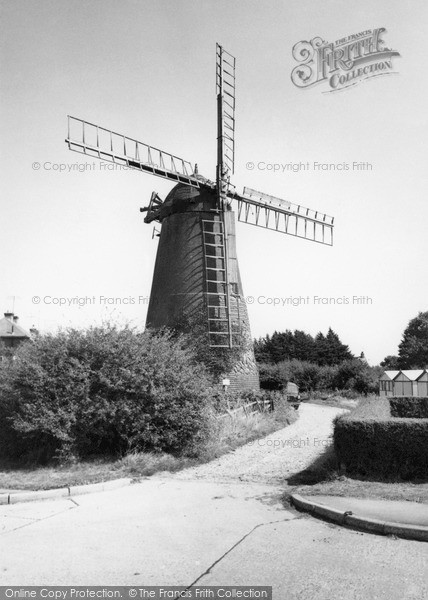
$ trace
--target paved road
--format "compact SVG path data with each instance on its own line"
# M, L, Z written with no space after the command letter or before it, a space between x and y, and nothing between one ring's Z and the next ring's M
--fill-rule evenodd
M281 486L260 482L244 482L230 478L221 482L202 477L192 479L188 475L158 477L115 491L76 497L71 500L48 501L0 507L0 585L189 585L195 582L202 585L273 585L275 599L283 600L418 599L428 597L428 589L425 581L428 564L428 544L382 537L344 529L283 508L280 500ZM307 413L323 415L310 407ZM282 434L288 439L289 432Z
M184 479L198 479L222 481L255 481L273 484L283 483L291 474L299 472L309 466L332 442L332 422L335 416L347 411L337 408L306 404L301 404L299 411L299 419L287 428L273 433L266 437L244 446L207 464L184 470L176 474L175 478Z

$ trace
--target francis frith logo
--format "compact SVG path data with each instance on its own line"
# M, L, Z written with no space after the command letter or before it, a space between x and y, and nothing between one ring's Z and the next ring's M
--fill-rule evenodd
M310 41L302 41L295 44L292 50L293 57L299 64L292 70L291 77L293 84L301 88L308 88L318 84L325 84L329 87L324 93L342 90L355 85L367 79L394 73L392 58L400 56L399 52L386 47L383 38L386 28L377 29L369 30L339 39L332 43L324 41L321 37L315 37Z

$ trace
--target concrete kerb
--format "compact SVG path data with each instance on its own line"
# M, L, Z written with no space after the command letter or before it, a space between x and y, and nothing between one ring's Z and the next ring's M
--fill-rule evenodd
M68 486L64 488L34 491L30 491L12 492L8 494L0 494L0 505L6 505L18 503L59 498L65 498L83 494L96 493L96 492L109 491L130 485L133 480L130 478L119 479L91 484L74 486Z
M291 494L290 498L293 505L300 510L307 512L313 515L325 518L338 524L365 531L385 535L394 535L398 537L423 541L428 541L428 527L411 525L377 520L371 518L358 516L346 511L342 511L320 504L296 494Z

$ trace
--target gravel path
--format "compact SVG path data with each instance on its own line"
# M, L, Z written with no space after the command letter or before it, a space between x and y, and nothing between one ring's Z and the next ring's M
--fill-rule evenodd
M295 423L281 430L274 432L266 437L247 444L230 453L219 458L209 463L181 471L173 476L178 479L201 479L221 481L250 481L276 484L308 467L332 442L332 422L335 416L344 412L344 409L307 404L302 404L299 409L300 417Z

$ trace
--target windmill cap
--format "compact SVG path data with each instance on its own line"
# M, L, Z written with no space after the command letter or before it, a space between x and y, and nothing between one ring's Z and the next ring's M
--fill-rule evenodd
M200 211L211 211L216 205L217 196L215 188L208 187L204 185L198 188L184 184L179 183L170 191L162 205L160 213L160 220L172 214L177 213ZM194 176L203 184L210 184L211 182L200 174Z

